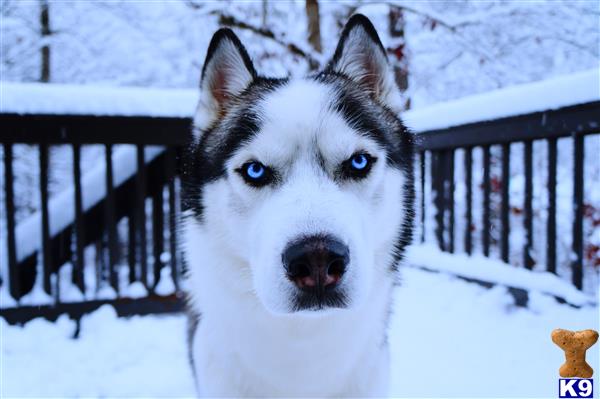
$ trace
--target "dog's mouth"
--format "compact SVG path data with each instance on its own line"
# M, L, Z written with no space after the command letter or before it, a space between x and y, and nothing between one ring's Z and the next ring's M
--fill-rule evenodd
M337 285L335 286L329 286L317 285L313 287L301 289L297 289L292 300L292 312L307 311L319 311L327 309L344 308L348 307L348 298L345 289Z

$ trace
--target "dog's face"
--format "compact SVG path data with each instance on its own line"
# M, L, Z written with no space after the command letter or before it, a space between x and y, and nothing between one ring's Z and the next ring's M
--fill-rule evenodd
M358 15L349 20L333 58L324 71L314 76L296 80L263 78L258 76L246 52L231 30L218 30L211 42L202 75L200 104L195 119L195 143L190 147L184 172L184 199L192 214L189 219L204 235L197 240L209 240L245 269L230 279L252 279L252 287L264 306L276 314L358 306L386 278L391 278L404 247L410 239L413 195L411 138L398 117L399 95L382 46L373 27L365 17ZM188 265L192 267L212 267L208 265Z

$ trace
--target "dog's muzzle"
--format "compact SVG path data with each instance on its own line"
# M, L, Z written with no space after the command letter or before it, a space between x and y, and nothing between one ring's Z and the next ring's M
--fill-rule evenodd
M287 246L282 255L282 261L288 278L302 292L303 302L308 302L299 306L299 308L331 306L340 305L338 299L331 301L341 294L335 292L337 287L341 282L349 261L349 250L347 246L338 240L329 236L318 235L303 238L294 242Z

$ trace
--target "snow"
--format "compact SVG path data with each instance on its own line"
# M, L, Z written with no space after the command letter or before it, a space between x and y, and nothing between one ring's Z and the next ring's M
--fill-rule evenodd
M8 289L0 289L0 309L3 308L13 307L17 305L17 303L14 299L10 294Z
M542 81L513 86L484 93L469 96L458 99L405 112L402 116L407 126L416 132L440 129L471 123L496 119L547 110L596 101L600 101L600 69L596 68L579 72Z
M171 268L167 267L162 267L160 274L160 279L156 285L155 290L156 294L163 296L166 296L174 293L176 289L172 276Z
M193 385L186 354L185 320L182 315L135 317L120 320L112 307L106 305L82 319L79 339L73 338L76 328L75 322L62 315L54 324L39 318L27 323L25 327L9 326L1 319L0 326L2 333L2 365L0 391L0 397L30 396L57 397L93 396L98 397L125 397L154 396L174 397L189 396L193 393Z
M429 273L409 268L402 270L403 282L397 290L394 316L392 320L390 342L392 353L392 395L415 397L557 397L558 368L564 361L564 353L550 341L550 332L556 328L578 330L591 328L599 330L599 316L597 307L577 309L559 304L552 298L538 294L530 295L530 309L517 308L503 286L488 289L442 274ZM597 344L587 352L587 362L598 371L600 346Z
M169 89L137 88L132 87L120 88L104 86L57 84L23 83L14 83L4 81L0 83L0 113L30 114L52 114L118 116L189 117L193 116L194 108L197 104L198 90L186 89Z
M147 290L141 282L133 282L127 286L127 288L123 294L122 295L123 297L134 298L142 298L147 296L148 295L148 291Z
M534 397L556 397L558 369L564 360L563 352L550 341L550 332L556 328L574 329L598 328L599 316L597 307L576 308L559 304L548 296L531 293L529 310L515 307L512 298L503 286L487 289L442 273L431 273L415 268L403 267L401 271L402 281L396 292L389 337L391 353L391 395L398 397ZM193 382L189 368L185 343L186 321L182 314L118 318L111 307L105 306L82 319L80 337L74 340L75 323L63 316L55 324L37 318L23 327L9 326L1 319L2 342L0 350L2 360L0 396L120 397L125 396L180 397L194 395ZM587 361L599 371L599 344L587 351ZM485 267L471 259L472 267Z
M42 284L42 278L38 277L31 291L29 292L21 298L20 297L19 305L24 306L31 305L29 306L40 305L47 305L55 303L54 298L44 291ZM37 263L40 264L40 262Z
M58 295L62 303L63 302L81 302L85 300L85 297L76 285L72 283L73 269L73 265L70 261L60 267L59 272L59 279L58 277L60 291Z
M448 273L455 275L503 285L508 287L519 288L565 299L568 303L578 306L596 304L595 299L578 290L570 283L551 273L540 271L532 271L522 268L518 268L494 259L488 258L482 255L474 255L470 257L465 254L452 254L441 251L438 247L431 244L412 246L407 250L407 259L410 264L418 267L422 266L432 270Z

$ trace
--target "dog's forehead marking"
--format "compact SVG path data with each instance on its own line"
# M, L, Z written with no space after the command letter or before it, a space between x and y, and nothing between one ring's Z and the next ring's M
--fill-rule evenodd
M328 111L332 96L331 88L327 86L311 80L299 79L291 81L287 84L265 96L264 100L260 103L264 119L264 125L266 129L270 125L274 127L279 126L282 130L280 134L296 134L301 131L305 135L312 133L314 135L323 117L323 113Z
M275 164L286 164L300 157L309 160L314 155L321 159L338 162L349 156L358 149L375 150L375 143L354 130L334 107L337 97L334 87L313 80L303 79L290 82L265 96L256 106L262 120L262 126L259 132L248 145L246 149L262 161Z

